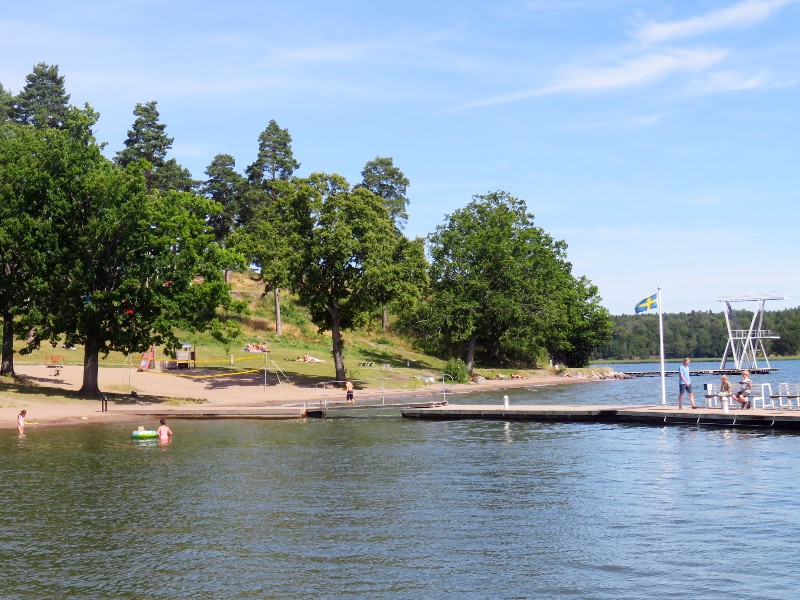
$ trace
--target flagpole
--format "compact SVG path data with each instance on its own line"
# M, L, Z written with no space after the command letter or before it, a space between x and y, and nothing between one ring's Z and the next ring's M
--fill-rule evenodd
M661 296L661 288L657 287L657 303L659 315L659 326L660 348L661 387L662 399L662 405L666 405L666 383L664 343L663 324L662 299Z

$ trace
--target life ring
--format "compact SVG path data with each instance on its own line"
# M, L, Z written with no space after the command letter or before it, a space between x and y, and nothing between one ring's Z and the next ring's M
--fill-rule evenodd
M153 439L158 436L157 431L153 430L138 430L132 432L131 437L133 439Z

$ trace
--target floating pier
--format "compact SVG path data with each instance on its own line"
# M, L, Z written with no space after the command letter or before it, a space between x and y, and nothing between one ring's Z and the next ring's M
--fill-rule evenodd
M569 423L575 422L592 423L705 426L762 429L766 428L800 430L800 410L753 409L747 410L733 409L726 413L720 408L705 408L691 409L687 402L688 407L680 410L673 406L660 405L638 406L605 406L597 405L575 406L553 405L511 405L507 408L502 405L449 405L426 408L409 408L401 411L402 417L424 420L464 420L468 419L510 421L550 422Z
M308 416L306 406L230 407L200 406L167 411L163 410L142 411L141 410L129 413L143 417L177 419L259 419L263 420L280 419L300 419Z
M173 410L141 410L123 412L142 417L178 419L258 419L263 420L286 419L323 418L330 412L341 412L359 410L371 410L417 408L429 408L448 404L446 401L416 401L418 402L349 404L343 403L308 403L300 405L282 406L247 407L218 407L205 405L194 407L189 407Z
M720 375L737 375L741 374L742 369L715 369L693 370L690 373L691 376ZM662 374L660 371L628 371L622 373L631 377L658 377ZM780 370L775 367L757 367L748 369L751 374L768 374ZM679 371L665 371L666 376L678 375Z

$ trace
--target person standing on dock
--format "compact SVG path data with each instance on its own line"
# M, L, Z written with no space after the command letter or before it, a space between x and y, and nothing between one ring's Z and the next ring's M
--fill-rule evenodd
M690 363L690 358L684 358L681 366L679 369L679 386L678 405L679 409L682 409L682 401L684 393L688 393L692 409L696 409L692 388L689 365Z

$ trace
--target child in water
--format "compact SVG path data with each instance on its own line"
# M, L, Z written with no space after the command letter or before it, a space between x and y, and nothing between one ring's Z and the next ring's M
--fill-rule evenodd
M21 410L18 416L17 425L18 432L20 436L24 436L24 431L26 415L27 414L26 410Z
M167 426L164 418L160 418L160 425L157 431L159 441L164 442L168 442L172 435L171 429Z

